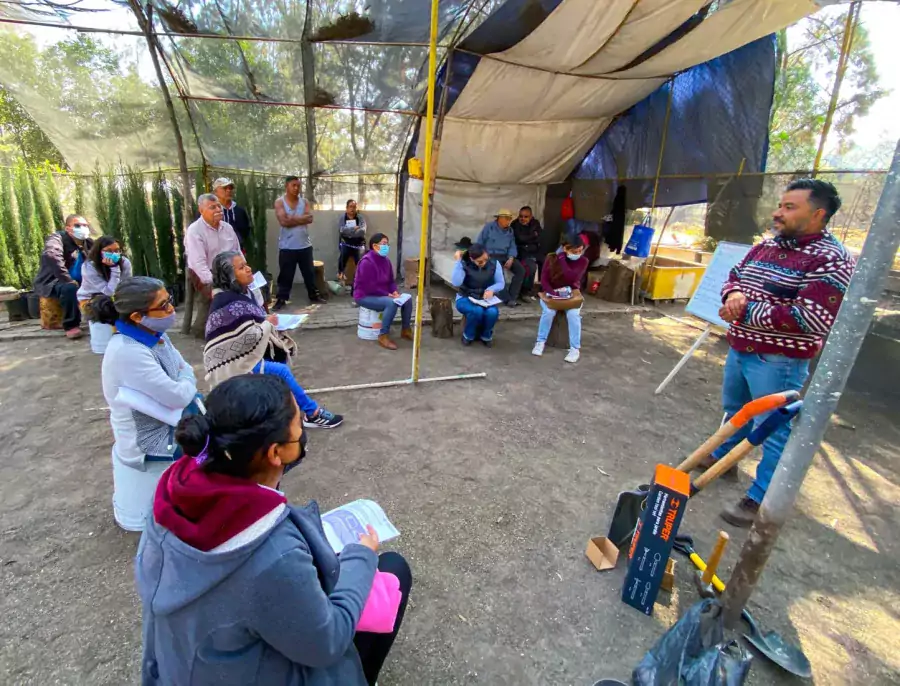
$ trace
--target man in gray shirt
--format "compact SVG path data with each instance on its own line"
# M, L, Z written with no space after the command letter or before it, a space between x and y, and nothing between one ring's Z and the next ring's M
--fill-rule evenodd
M281 228L279 239L279 274L277 278L277 292L274 310L281 310L289 299L296 270L299 266L311 304L326 302L317 291L316 286L312 244L310 240L308 228L313 222L313 216L306 200L300 196L301 188L300 178L288 175L285 180L285 193L275 201L274 209Z

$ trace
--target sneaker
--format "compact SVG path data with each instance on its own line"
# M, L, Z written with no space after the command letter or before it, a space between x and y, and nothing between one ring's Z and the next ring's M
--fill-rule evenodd
M535 343L532 351L532 355L538 356L542 356L544 351L545 346L545 342L539 341Z
M481 339L481 341L485 347L490 348L492 348L493 344L493 343L492 339L489 340Z
M272 309L277 312L278 311L283 310L286 305L287 304L285 300L281 299L277 299Z
M72 339L72 340L81 338L84 335L80 327L74 327L65 331L65 335L68 339Z
M461 337L461 342L463 346L470 346L473 342L469 340L463 335Z
M342 424L343 420L343 416L332 413L321 406L312 418L306 417L303 421L304 428L316 428L331 429L336 428Z
M564 359L567 363L574 363L578 361L580 357L580 350L575 348L570 348L568 353Z
M727 507L720 513L720 517L728 523L736 527L743 528L750 528L755 520L760 506L757 502L746 496L737 503Z

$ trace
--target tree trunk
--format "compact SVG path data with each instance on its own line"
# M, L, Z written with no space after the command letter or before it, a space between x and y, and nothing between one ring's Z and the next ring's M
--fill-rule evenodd
M430 309L432 320L432 333L435 338L452 338L454 334L453 329L453 312L451 299L443 297L432 297L430 303Z
M312 3L307 1L303 30L301 38L301 63L303 75L304 101L308 105L314 102L316 94L315 75L315 58L312 44L309 39L312 31ZM316 117L314 107L306 106L305 111L305 122L307 146L307 160L306 191L305 196L311 206L316 204L314 179L317 158Z

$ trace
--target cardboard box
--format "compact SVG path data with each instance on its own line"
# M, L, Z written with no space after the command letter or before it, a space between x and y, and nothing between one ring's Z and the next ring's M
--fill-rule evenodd
M586 555L598 571L602 571L613 569L616 565L619 553L618 549L607 537L596 537L590 539L587 544Z
M645 509L639 521L629 549L629 565L622 594L622 601L650 616L661 585L680 522L690 494L690 476L667 465L657 465L653 482L649 491Z

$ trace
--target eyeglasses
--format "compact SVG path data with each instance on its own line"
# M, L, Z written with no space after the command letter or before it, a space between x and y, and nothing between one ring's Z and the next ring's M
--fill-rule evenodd
M173 297L171 295L162 303L156 307L148 308L146 312L164 311L168 311L170 308L174 310L175 304Z

